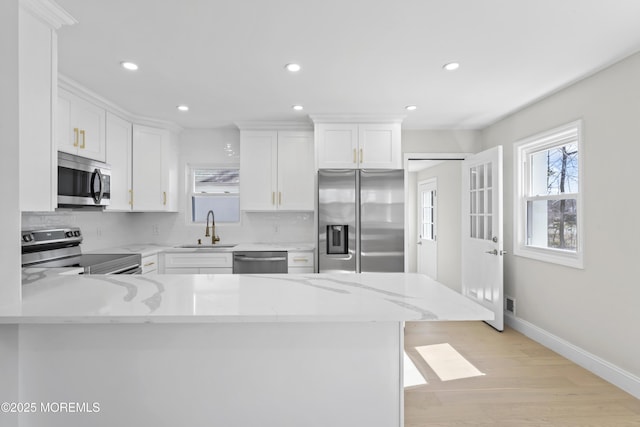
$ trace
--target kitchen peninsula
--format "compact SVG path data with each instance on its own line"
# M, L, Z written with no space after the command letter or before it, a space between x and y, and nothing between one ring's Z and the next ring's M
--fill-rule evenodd
M20 399L31 402L99 402L99 413L20 413L20 426L88 426L136 425L143 426L204 425L245 426L403 426L402 362L404 321L491 320L493 313L424 275L407 273L365 274L248 275L62 276L39 276L23 287L22 307L13 307L0 316L0 324L19 324L18 367L20 371Z

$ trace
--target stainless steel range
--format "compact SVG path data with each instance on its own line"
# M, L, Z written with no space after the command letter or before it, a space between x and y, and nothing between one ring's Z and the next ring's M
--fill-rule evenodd
M80 246L83 239L81 231L78 227L64 227L52 229L31 229L22 231L22 267L41 267L45 268L68 267L79 267L79 274L141 274L141 254L82 254Z

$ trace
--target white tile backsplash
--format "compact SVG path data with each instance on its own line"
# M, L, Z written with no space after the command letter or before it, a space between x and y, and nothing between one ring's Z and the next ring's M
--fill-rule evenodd
M152 243L164 245L174 245L190 243L196 243L198 238L206 243L205 224L192 225L186 223L183 213L131 213L71 211L57 212L23 212L22 217L22 228L36 228L66 226L77 226L81 228L84 238L82 245L83 251L88 251L137 243ZM253 212L242 214L241 225L216 224L216 232L221 238L221 243L246 243L313 242L314 238L313 227L315 215L311 212L280 212L268 213Z

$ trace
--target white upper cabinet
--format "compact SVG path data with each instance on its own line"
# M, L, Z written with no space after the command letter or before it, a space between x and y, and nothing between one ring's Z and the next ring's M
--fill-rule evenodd
M53 211L57 205L56 192L57 174L54 174L56 159L52 150L52 79L56 72L52 64L52 42L53 36L51 28L25 10L19 9L19 95L20 175L20 207L22 211Z
M331 169L358 168L358 124L323 124L316 125L316 131L318 147L318 162L319 168L326 169Z
M67 91L60 89L58 97L57 112L58 116L56 137L58 150L65 152L100 161L106 161L105 129L106 113L105 109L99 107Z
M317 156L317 169L356 169L360 168L383 169L402 169L401 132L401 126L400 122L384 123L333 123L321 121L315 125L315 132Z
M277 131L242 131L240 145L240 210L246 210L261 211L276 210L277 176Z
M107 111L106 118L106 143L108 148L107 152L106 161L111 167L111 173L110 188L111 193L110 205L105 209L113 211L128 211L132 210L132 195L133 190L132 185L132 126L131 122L125 120Z
M314 210L314 185L315 179L313 133L309 132L281 131L278 135L278 175L278 210L309 211Z
M358 124L358 140L359 144L358 157L358 167L363 169L370 168L393 169L402 169L401 138L401 124Z
M132 191L131 198L133 211L177 211L177 148L172 133L168 130L138 125L133 125L132 172Z
M314 209L314 158L313 135L311 131L274 131L242 130L241 134L240 179L240 202L241 210L250 211L305 211Z
M18 13L18 27L19 115L19 171L20 211L53 211L57 206L57 156L53 135L55 112L55 101L57 97L57 30L63 25L73 25L76 21L54 2L28 1L21 1Z

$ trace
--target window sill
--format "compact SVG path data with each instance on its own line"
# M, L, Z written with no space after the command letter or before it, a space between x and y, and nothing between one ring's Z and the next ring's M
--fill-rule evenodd
M584 269L583 257L581 253L568 252L557 250L524 246L519 246L514 251L514 255L560 265L578 269Z

